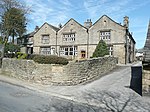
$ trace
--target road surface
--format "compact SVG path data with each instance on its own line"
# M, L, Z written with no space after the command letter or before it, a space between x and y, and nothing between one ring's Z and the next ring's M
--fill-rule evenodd
M95 112L94 108L95 109L99 109L97 110L102 111L102 109L103 108L97 108L101 106L101 99L105 100L109 100L104 98L109 96L112 102L107 101L110 103L114 102L113 103L111 108L116 109L121 109L127 102L127 104L124 109L124 110L129 111L149 112L150 106L149 101L150 103L150 98L148 98L142 97L129 88L130 84L131 74L131 66L125 66L119 68L105 76L101 78L90 83L84 85L70 86L38 86L32 85L32 89L28 89L30 88L30 86L23 82L18 86L3 82L0 81L0 112ZM20 84L16 81L17 85L19 85ZM113 104L118 104L116 108L116 105ZM13 83L15 82L14 80Z

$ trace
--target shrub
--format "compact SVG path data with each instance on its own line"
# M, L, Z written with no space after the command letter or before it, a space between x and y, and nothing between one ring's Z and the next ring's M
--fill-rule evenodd
M68 64L68 60L65 58L52 55L48 56L42 55L35 55L33 59L35 62L42 64L60 64L64 65Z
M107 44L102 40L100 40L94 52L92 57L102 57L109 54L108 47L107 49Z
M34 57L38 55L39 54L27 54L27 55L26 59L33 60Z
M14 58L15 57L15 53L19 51L20 51L20 47L19 46L12 43L7 43L4 48L4 57L10 58Z
M15 58L15 53L6 53L5 52L4 57L9 58Z
M16 55L17 59L26 59L27 55L27 54L19 52L17 52Z
M19 46L12 43L8 43L5 45L5 49L4 50L6 54L9 53L9 54L19 52L20 51L20 47Z

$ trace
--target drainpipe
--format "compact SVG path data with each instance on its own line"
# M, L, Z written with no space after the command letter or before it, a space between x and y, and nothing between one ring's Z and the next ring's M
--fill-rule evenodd
M58 57L57 48L57 34L58 32L56 30L56 54Z
M125 64L127 64L127 59L128 61L127 57L128 59L128 49L127 36L127 29L125 29L126 33L125 34Z
M89 58L88 54L89 56L89 32L87 28L87 35L88 33L87 38L87 58Z

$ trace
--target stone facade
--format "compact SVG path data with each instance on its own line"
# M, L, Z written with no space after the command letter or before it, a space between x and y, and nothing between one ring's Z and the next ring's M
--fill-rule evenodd
M77 62L71 62L67 65L58 65L42 64L38 64L31 60L24 60L10 59L4 58L2 61L2 67L1 72L4 72L8 74L13 77L18 78L23 80L32 82L37 83L43 84L58 85L76 85L78 84L87 82L94 79L102 76L107 73L111 70L116 67L117 62L117 58L110 57L106 57L104 58L100 58L88 60L84 60Z
M119 24L114 21L110 18L108 16L104 15L92 25L91 19L84 23L85 26L83 26L73 19L70 19L64 26L59 29L47 23L44 23L34 35L33 53L36 54L40 54L51 55L55 54L59 56L65 57L71 59L75 59L77 60L89 58L91 57L97 45L101 39L105 41L108 45L109 53L111 57L118 57L118 62L123 64L133 62L135 58L135 42L133 38L128 29L128 22L129 24L128 17L124 17L124 25ZM44 35L48 38L44 40L44 44L42 39Z
M53 55L56 54L56 49L57 43L56 38L57 40L57 36L56 34L59 29L54 27L54 26L51 25L47 23L44 23L37 31L34 35L33 44L33 53L36 54L45 54L45 52L47 56L49 54ZM47 49L49 49L49 53L48 51Z
M143 75L142 80L143 82L142 83L143 93L145 94L149 94L150 96L150 20L149 23L148 28L146 41L145 44L143 52L144 50L144 57L142 62L143 66Z
M81 25L76 21L74 19L70 19L58 32L58 55L64 57L70 58L74 59L74 58L78 59L79 58L84 58L82 57L81 56L81 51L87 51L87 41L88 39L87 28L86 28ZM65 50L67 47L68 49L68 55L62 54L66 52ZM64 40L68 38L72 39L76 39L74 40ZM73 37L66 37L66 38L63 36L71 36ZM62 52L61 54L61 48L64 48ZM70 53L73 52L72 56L71 54L70 56L69 53ZM87 54L86 56L85 54L85 58L88 58ZM70 49L73 49L71 52ZM70 35L71 33L72 35ZM74 36L72 36L73 34Z

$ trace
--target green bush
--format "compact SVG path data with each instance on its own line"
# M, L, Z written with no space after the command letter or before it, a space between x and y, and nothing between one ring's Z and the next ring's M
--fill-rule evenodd
M12 43L8 43L5 45L5 49L4 50L6 54L9 53L7 54L15 53L20 51L20 47L19 46Z
M17 59L26 59L27 55L27 54L19 52L17 52L16 55Z
M100 40L94 52L92 57L102 57L109 54L108 48L106 43L104 42L106 41Z
M35 56L34 56L33 60L38 63L43 64L60 64L64 65L68 64L68 60L65 58L52 55L48 56L42 55L37 55Z
M27 55L26 59L31 60L33 60L34 57L38 55L39 54L27 54Z
M7 43L4 48L4 57L11 58L15 58L15 53L20 51L20 47L19 46L12 43Z
M16 58L15 53L5 53L4 56L6 58L15 58L15 56Z

